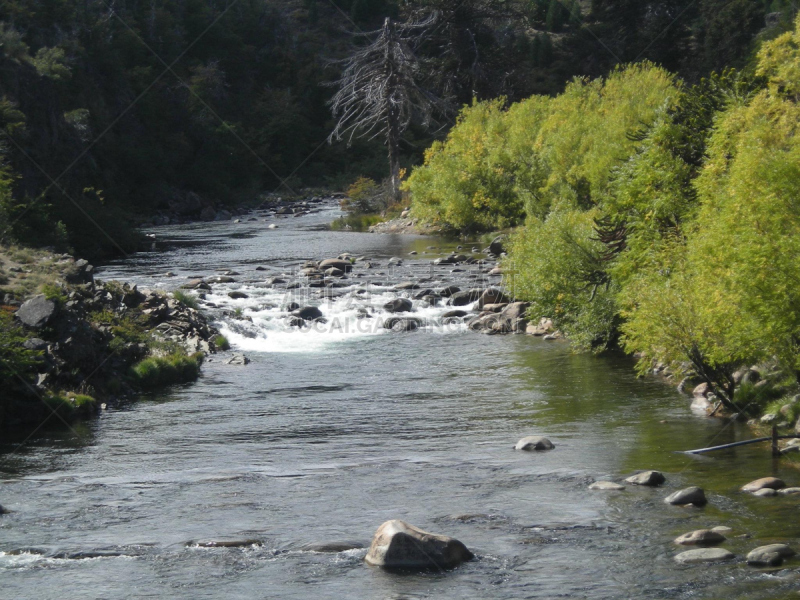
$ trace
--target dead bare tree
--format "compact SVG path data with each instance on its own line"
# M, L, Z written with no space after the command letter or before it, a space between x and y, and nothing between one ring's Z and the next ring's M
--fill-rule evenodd
M394 202L399 199L400 172L399 149L401 137L415 118L425 126L430 124L435 113L446 110L446 104L420 85L424 77L422 66L415 54L414 49L424 37L426 29L437 19L435 14L425 19L396 23L387 17L381 30L358 34L371 41L340 62L345 66L340 79L331 84L339 89L329 103L338 122L328 138L329 142L346 138L349 145L355 137L383 138L387 147L390 170L391 192Z

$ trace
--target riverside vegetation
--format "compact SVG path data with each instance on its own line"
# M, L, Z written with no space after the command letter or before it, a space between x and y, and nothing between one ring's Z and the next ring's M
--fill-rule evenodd
M195 381L205 355L228 347L227 340L196 310L196 302L191 295L177 293L170 297L161 292L141 291L127 284L95 281L91 264L68 256L15 248L3 248L0 252L0 297L0 382L3 392L0 402L0 427L25 427L42 423L57 415L63 420L90 415L100 408L100 402L116 402L140 392L175 383Z
M405 184L413 200L412 215L460 232L513 227L509 252L503 264L506 285L518 299L530 302L532 314L550 317L578 349L601 351L619 348L638 357L638 370L693 377L728 413L771 413L765 420L791 424L798 415L797 395L800 376L800 287L796 266L800 257L800 148L797 128L800 121L800 19L793 30L762 44L746 70L726 69L691 86L663 68L647 61L617 68L604 79L575 79L556 97L535 96L506 106L502 99L475 103L464 109L445 141L433 144Z
M375 30L388 16L400 22L437 13L438 19L415 52L424 71L419 83L454 106L504 95L513 101L535 94L556 94L572 76L601 76L619 62L647 58L693 81L715 68L745 65L754 38L779 34L791 19L793 3L786 0L337 0L335 5L317 0L241 0L235 3L207 0L133 2L9 0L0 5L0 127L5 141L0 148L0 241L58 248L91 259L128 252L137 247L136 225L155 216L176 215L181 219L232 212L237 205L257 203L261 192L276 190L284 197L302 185L340 189L360 176L379 178L387 171L380 141L356 140L351 147L324 144L333 126L328 101L335 90L319 84L338 80L343 63L335 61L353 54L353 30ZM399 166L410 167L435 135L415 123L401 136Z

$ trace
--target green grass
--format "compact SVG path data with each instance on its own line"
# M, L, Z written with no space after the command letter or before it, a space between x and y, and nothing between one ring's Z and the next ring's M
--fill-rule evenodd
M199 306L198 299L194 295L186 293L180 290L175 290L173 294L174 299L185 305L190 308L197 310Z
M229 341L225 336L221 334L213 337L212 341L217 350L226 351L230 349L230 345Z
M166 356L152 356L143 360L132 367L131 372L133 380L143 389L150 390L172 384L190 382L196 380L199 375L199 369L203 359L202 352L189 355L174 353Z
M800 416L800 403L791 403L789 397L784 397L777 400L775 400L766 405L763 411L763 414L777 414L779 422L785 420L793 425ZM781 408L786 405L790 406L786 415L781 414Z
M86 416L92 413L96 409L97 403L95 399L91 396L83 394L60 394L50 393L43 398L46 405L55 412L63 417L73 417Z
M384 221L384 218L377 214L354 214L341 217L333 222L330 226L331 230L338 231L346 230L359 231L366 231L371 226Z
M749 414L756 415L766 414L769 412L768 408L780 401L779 409L785 402L777 400L789 392L785 382L776 382L768 381L766 384L758 385L748 382L740 384L736 389L734 396L734 402L745 412Z

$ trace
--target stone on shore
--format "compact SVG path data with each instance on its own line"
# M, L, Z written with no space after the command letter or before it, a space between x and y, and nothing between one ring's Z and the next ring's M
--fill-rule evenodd
M655 487L665 483L665 478L662 472L651 470L636 473L636 474L625 479L626 482L636 485Z
M615 491L625 490L625 486L619 484L614 482L608 481L597 481L589 485L590 490Z
M693 486L675 492L667 497L663 502L673 505L683 506L691 504L695 506L701 507L707 504L707 500L703 489L695 486Z
M365 559L368 564L391 569L426 570L442 570L452 568L465 561L471 560L474 556L461 541L452 538L427 532L400 520L391 520L384 523L377 529Z
M40 329L50 322L57 310L57 307L54 301L48 299L43 295L38 295L23 303L16 313L16 318L25 326L35 329Z
M734 554L722 548L699 548L682 552L674 557L675 561L682 564L693 564L707 562L714 562L734 559Z
M487 305L504 304L508 304L511 300L500 290L496 288L488 288L479 296L477 307L482 308Z
M711 529L702 529L686 533L675 539L674 542L679 545L698 545L702 546L709 545L715 545L726 541L726 537L720 533Z
M778 566L782 564L784 559L795 555L795 551L785 544L771 544L756 548L748 553L746 559L748 564L752 566Z
M539 436L530 436L520 439L513 449L528 451L537 451L550 450L554 448L553 443L547 438Z
M753 481L741 487L741 491L753 493L765 489L779 490L787 487L784 481L775 477L765 477Z

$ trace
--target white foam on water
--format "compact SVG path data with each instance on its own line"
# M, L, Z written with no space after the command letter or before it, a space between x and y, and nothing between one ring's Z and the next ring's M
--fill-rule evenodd
M354 285L348 288L335 288L331 292L342 295L334 298L320 298L318 288L290 290L241 285L237 285L235 289L247 294L247 298L229 298L228 293L232 288L216 287L206 298L221 309L238 313L218 322L219 329L236 350L256 352L321 352L342 343L353 342L380 335L397 334L383 326L386 319L391 317L420 319L423 326L409 334L417 335L431 333L440 335L462 333L468 328L462 323L442 324L441 315L456 308L445 304L446 298L437 306L427 306L422 301L413 300L413 312L391 313L382 308L386 303L399 297L411 297L408 293L399 293L386 287ZM291 301L301 306L318 306L326 322L309 322L303 327L293 327L289 325L290 316L286 308ZM469 311L472 305L459 308ZM355 293L359 289L366 293ZM365 309L370 316L364 316Z

